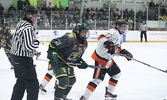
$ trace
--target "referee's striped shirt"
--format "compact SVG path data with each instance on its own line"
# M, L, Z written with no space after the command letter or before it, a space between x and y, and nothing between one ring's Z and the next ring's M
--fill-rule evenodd
M33 27L30 21L26 20L23 20L21 21L17 24L16 29L13 35L12 40L12 46L10 52L12 54L17 56L32 57L34 56L35 49L38 48L39 44L39 42L40 41L36 40L36 35L33 29Z

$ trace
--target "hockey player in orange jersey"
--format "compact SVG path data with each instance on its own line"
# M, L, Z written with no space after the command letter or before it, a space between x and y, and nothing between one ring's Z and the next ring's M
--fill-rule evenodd
M108 68L104 69L99 68L95 68L92 81L89 82L84 93L80 98L80 100L87 100L91 95L99 84L103 81L106 73L110 76L110 78L108 82L108 86L106 88L105 99L110 99L108 100L115 99L116 99L117 95L115 94L113 94L113 92L117 84L119 78L121 74L121 73L120 69L112 58L115 55L117 55L117 51L118 52L132 58L133 57L132 54L125 49L121 49L122 39L122 34L126 33L128 28L126 22L120 20L116 22L116 28L111 29L105 34L100 35L98 38L98 44L96 48L91 57L92 57L93 60L95 60L95 65L97 66L101 66L106 67L107 64L110 59L112 59L111 63L109 64ZM132 60L127 58L128 62L130 60Z

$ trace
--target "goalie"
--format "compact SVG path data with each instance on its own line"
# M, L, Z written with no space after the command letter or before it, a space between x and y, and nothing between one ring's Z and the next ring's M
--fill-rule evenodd
M133 57L131 53L124 49L121 49L122 38L121 35L127 32L127 25L125 21L117 21L116 24L116 28L114 29L110 29L105 35L101 35L98 37L98 41L99 41L97 46L91 57L95 60L95 65L98 66L106 66L108 62L108 61L112 59L111 63L110 63L108 68L107 69L103 69L97 68L94 70L93 79L93 80L89 82L86 89L84 93L80 98L80 100L87 100L91 95L99 84L103 81L106 73L110 76L110 78L108 82L108 87L106 87L106 91L105 96L106 99L114 99L118 96L115 94L113 94L115 88L117 84L119 78L121 74L120 68L117 65L111 57L112 57L118 52L122 54L124 54L130 57ZM128 62L130 60L132 60L127 58Z

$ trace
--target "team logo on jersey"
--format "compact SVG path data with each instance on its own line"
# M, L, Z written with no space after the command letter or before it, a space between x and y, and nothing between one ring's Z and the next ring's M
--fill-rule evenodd
M62 44L61 40L58 40L54 42L56 43L54 44L58 45Z

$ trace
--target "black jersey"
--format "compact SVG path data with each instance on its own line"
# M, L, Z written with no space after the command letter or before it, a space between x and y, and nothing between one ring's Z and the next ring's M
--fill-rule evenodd
M62 60L64 60L70 62L75 62L82 57L83 54L87 47L87 42L86 40L81 43L78 40L75 33L67 33L63 36L58 38L53 39L50 44L49 46L49 50L50 49L57 51L58 55L58 58Z

